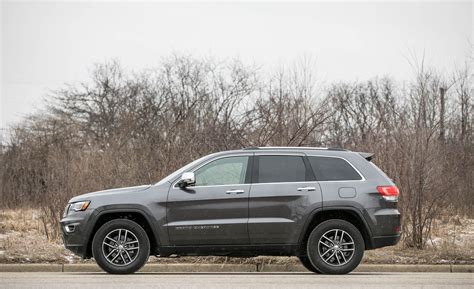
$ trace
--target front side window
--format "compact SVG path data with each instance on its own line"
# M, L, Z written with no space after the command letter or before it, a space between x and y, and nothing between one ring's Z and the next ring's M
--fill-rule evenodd
M273 156L258 156L258 182L261 183L289 182L304 182L306 178L306 168L304 162L303 157L299 156Z
M311 165L318 181L331 181L354 180L361 180L362 178L360 174L346 161L344 159L332 157L325 157L309 156L308 158Z
M245 183L245 180L247 171L248 157L246 156L241 156L237 157L228 157L219 159L211 162L207 164L195 171L196 182L195 186L205 186L222 185L241 184Z

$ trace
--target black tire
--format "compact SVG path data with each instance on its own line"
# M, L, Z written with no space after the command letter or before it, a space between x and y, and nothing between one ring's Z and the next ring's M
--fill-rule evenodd
M346 274L354 270L361 262L364 252L365 247L364 240L359 230L353 225L347 221L336 219L332 219L323 222L314 228L309 237L307 243L307 255L311 264L315 267L316 270L323 274Z
M322 273L316 269L312 264L309 258L305 255L300 255L302 256L298 256L300 260L300 261L305 268L312 272L317 273Z
M150 251L150 243L147 235L144 229L137 223L127 219L116 219L106 223L99 228L95 234L92 244L92 252L95 259L100 268L109 273L116 274L129 274L137 271L144 266L148 259ZM104 244L106 239L109 245ZM111 235L112 239L106 238ZM110 256L108 260L106 254ZM114 234L118 237L113 238ZM115 260L110 260L115 257ZM128 240L121 240L126 238ZM122 231L124 232L121 237ZM121 246L119 250L119 245Z

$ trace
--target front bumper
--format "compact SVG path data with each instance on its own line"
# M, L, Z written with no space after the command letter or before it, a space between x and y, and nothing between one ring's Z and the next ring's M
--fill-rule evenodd
M75 254L83 258L87 258L87 250L89 238L89 228L88 224L90 215L80 212L64 218L60 220L60 228L63 242L66 248L71 251Z

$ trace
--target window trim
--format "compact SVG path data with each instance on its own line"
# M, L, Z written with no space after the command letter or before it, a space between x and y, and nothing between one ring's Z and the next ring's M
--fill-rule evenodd
M309 155L304 153L280 152L259 152L255 153L246 153L226 155L219 156L212 159L206 161L189 170L190 172L194 172L203 166L211 162L222 158L244 156L249 157L247 169L247 174L250 168L250 179L248 183L240 184L215 185L211 186L192 186L191 188L220 187L230 186L245 185L252 185L275 184L313 183L340 182L362 182L367 181L365 177L350 161L343 157L338 156L318 155L313 154ZM294 182L277 182L259 183L255 182L257 177L256 173L258 172L258 163L255 159L259 156L269 156L267 155L280 156L298 156L302 157L305 161L305 166L308 165L310 170L313 173L314 181ZM345 161L361 176L361 180L337 180L319 181L316 176L315 171L312 167L308 157L318 157L337 158L341 159ZM181 188L177 186L177 182L179 181L179 177L172 182L171 188L181 190Z
M252 153L246 153L242 154L238 154L224 155L213 158L204 162L189 170L188 172L192 172L194 173L199 169L204 166L214 161L216 161L220 159L232 157L248 157L247 168L247 170L245 180L246 182L242 184L233 184L217 185L195 186L190 186L190 188L194 188L215 187L233 186L242 185L248 185L252 184L252 178L253 160L254 154ZM171 188L181 190L181 188L176 184L179 182L180 178L179 176L175 181L173 181ZM247 183L248 179L248 174L250 174L250 182Z
M366 179L362 173L348 160L346 158L338 156L337 156L317 155L307 155L308 158L308 162L311 164L309 157L319 157L334 158L338 158L343 160L349 164L357 173L361 178L360 180L328 180L322 181L324 180L318 180L317 177L315 170L315 169L311 167L312 170L317 182L362 182L366 181Z

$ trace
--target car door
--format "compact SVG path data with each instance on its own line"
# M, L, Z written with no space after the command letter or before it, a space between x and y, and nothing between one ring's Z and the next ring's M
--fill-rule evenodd
M198 245L245 244L249 243L247 223L248 219L248 200L250 188L251 168L251 154L244 155L243 154L217 157L193 170L196 181L195 185L182 189L174 185L170 190L167 203L167 224L171 245Z
M253 183L250 191L249 202L249 235L251 244L296 244L300 236L299 233L303 227L308 213L317 208L322 206L322 199L321 190L315 178L310 166L304 154L283 154L255 153Z

